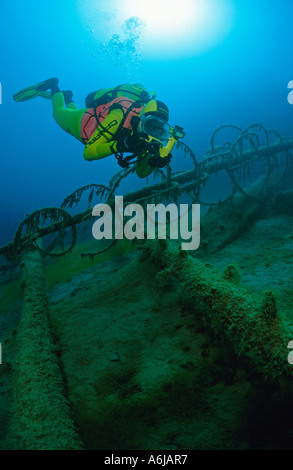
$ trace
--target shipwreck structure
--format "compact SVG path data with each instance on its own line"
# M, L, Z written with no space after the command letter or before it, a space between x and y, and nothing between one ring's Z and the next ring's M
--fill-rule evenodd
M268 131L258 123L242 130L235 126L222 126L212 134L210 148L199 162L190 148L183 143L178 143L176 147L192 160L192 169L173 172L170 166L164 170L158 170L156 183L146 185L135 191L124 194L124 202L129 203L134 202L143 205L165 201L176 202L184 198L207 209L201 220L201 246L196 252L183 252L176 241L157 240L153 241L139 240L134 242L141 256L152 260L157 267L158 279L176 278L190 299L190 306L200 311L209 327L232 347L236 355L247 357L254 368L261 370L267 380L280 383L290 383L293 375L292 365L288 363L288 343L292 338L278 311L277 299L272 291L265 292L261 295L247 292L242 286L237 269L233 264L227 265L223 276L213 269L213 255L239 237L248 227L277 205L283 212L292 215L293 201L292 177L293 173L293 139L283 139L277 131ZM9 263L19 265L23 294L23 312L16 338L17 351L13 367L13 393L9 431L11 438L17 440L22 449L83 449L83 444L75 427L65 389L54 342L50 329L43 261L49 257L61 257L74 250L77 239L78 227L92 219L92 203L98 199L112 206L120 182L134 171L132 167L121 171L106 185L94 183L81 188L68 196L60 206L36 211L25 218L17 230L14 240L0 248L0 255ZM110 249L118 240L114 240L98 251L83 252L82 256L94 260L102 253ZM88 208L70 214L70 209L77 206L86 193L88 201ZM54 234L54 241L48 244L41 242L45 237ZM233 135L233 139L227 140L227 132Z

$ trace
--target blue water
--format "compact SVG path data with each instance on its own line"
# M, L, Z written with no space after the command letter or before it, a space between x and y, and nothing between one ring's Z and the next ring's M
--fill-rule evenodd
M225 39L212 48L194 56L171 58L144 56L142 43L139 57L127 67L127 53L124 62L116 59L109 49L107 54L101 52L101 43L111 40L104 15L93 14L94 28L100 31L99 41L81 16L80 3L75 0L51 0L47 2L17 0L13 2L2 2L0 14L0 81L2 85L2 103L0 107L1 151L1 182L0 245L12 239L18 225L28 213L45 206L58 206L67 195L79 187L92 182L107 182L120 168L113 157L90 163L83 159L83 145L61 130L52 118L51 102L40 98L23 103L14 103L12 94L24 87L54 76L59 77L61 89L72 89L77 106L84 107L84 98L90 91L127 82L142 82L151 91L156 90L158 98L167 103L170 110L170 122L183 126L186 131L185 142L195 151L198 161L209 146L209 139L214 129L223 124L232 123L243 128L257 121L270 129L277 129L284 137L293 137L293 107L287 101L289 80L293 80L293 61L291 51L293 40L293 2L288 0L234 0L235 15L232 27ZM131 178L128 191L142 183ZM104 2L96 0L97 7Z

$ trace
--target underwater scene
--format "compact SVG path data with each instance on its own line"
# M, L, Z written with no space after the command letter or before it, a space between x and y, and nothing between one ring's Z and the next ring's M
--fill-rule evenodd
M257 0L68 0L44 2L17 0L1 4L0 99L1 141L0 326L0 450L93 450L106 452L105 464L138 464L129 457L143 451L160 454L151 464L185 464L185 456L197 450L293 450L293 64L291 55L293 6L292 1Z

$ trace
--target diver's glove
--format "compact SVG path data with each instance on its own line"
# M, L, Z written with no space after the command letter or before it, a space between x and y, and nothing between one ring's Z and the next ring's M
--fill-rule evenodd
M162 168L166 166L166 165L170 163L172 156L170 153L168 156L163 158L159 156L151 156L148 161L148 165L151 167L156 168Z
M140 133L139 134L127 136L123 141L118 141L117 144L117 151L122 153L125 152L133 153L138 154L142 153L148 150L149 148L149 144L146 140L148 134Z

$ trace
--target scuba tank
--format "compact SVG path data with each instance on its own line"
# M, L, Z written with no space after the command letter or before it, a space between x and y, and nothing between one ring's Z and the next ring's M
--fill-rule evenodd
M119 97L123 97L128 98L135 101L140 101L144 104L151 100L155 98L156 94L153 92L150 94L143 85L139 84L125 84L114 87L103 89L89 93L85 100L85 104L87 108L93 108L103 104L105 104Z

